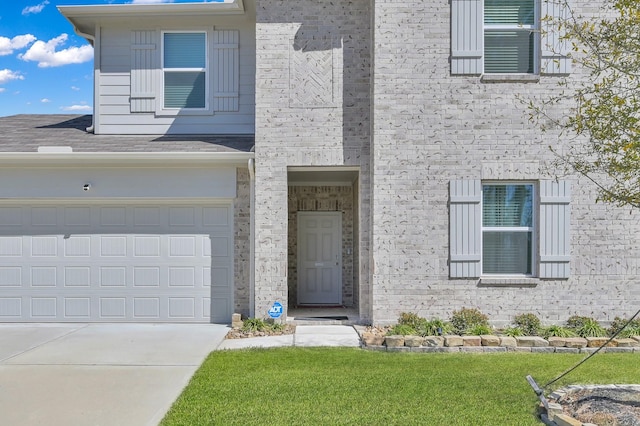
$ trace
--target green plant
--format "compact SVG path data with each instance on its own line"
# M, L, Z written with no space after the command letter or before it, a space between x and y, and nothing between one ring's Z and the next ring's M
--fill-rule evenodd
M503 334L510 337L516 337L523 336L524 334L521 328L517 327L509 327L503 330Z
M488 325L480 324L475 324L467 329L465 334L468 335L472 336L476 336L487 335L492 334L492 330Z
M264 331L268 327L266 323L262 319L258 318L249 318L243 321L242 332L255 332Z
M573 337L577 335L571 330L565 327L557 325L552 325L547 327L541 328L540 332L541 336L547 339L550 337Z
M453 331L457 334L468 334L467 330L468 330L478 325L483 325L489 327L488 317L476 308L464 308L464 307L459 310L453 312L450 321L453 327Z
M514 316L514 323L517 327L521 329L524 334L530 336L534 336L538 335L541 324L540 320L535 314L531 313L525 313Z
M389 335L416 335L418 334L416 330L412 327L408 325L402 324L397 324L389 329L386 334Z
M574 331L579 336L584 338L589 337L604 337L608 334L606 329L599 324L596 320L591 318L586 318L583 322L581 326Z
M593 319L585 316L573 315L566 321L567 328L574 329L574 330L579 328L582 327L585 322Z
M452 333L452 325L440 319L432 319L434 320L426 321L422 322L416 329L419 335L423 336L446 335Z
M416 329L422 324L427 321L425 319L420 317L414 313L410 313L404 312L400 314L398 321L398 325L406 325Z
M623 329L629 320L625 318L615 317L608 330L609 335L612 336L618 332L618 331L622 330L618 335L618 337L628 337L640 335L640 319L634 319Z

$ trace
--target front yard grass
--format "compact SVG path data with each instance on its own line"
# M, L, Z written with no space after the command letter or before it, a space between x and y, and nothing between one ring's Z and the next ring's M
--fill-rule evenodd
M582 359L585 355L508 353L502 354L431 354L375 352L349 348L280 348L213 352L202 365L164 419L161 425L338 425L424 424L429 425L541 425L534 413L538 399L524 378L530 373L541 386ZM572 383L588 384L640 383L639 355L635 354L598 354L560 382L553 385L553 389Z

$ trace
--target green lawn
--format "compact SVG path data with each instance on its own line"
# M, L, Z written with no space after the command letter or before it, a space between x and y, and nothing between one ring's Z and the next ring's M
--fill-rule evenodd
M217 351L209 356L166 416L161 425L337 425L356 424L361 425L412 424L435 425L540 425L534 414L538 399L524 378L530 373L541 386L582 359L585 355L508 353L504 354L431 354L375 352L343 348L280 348L263 350ZM573 383L640 383L639 355L635 354L598 354L553 388Z

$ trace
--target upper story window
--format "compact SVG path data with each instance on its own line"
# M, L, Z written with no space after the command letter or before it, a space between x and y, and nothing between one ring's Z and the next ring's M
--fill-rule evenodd
M504 74L510 82L513 76L520 76L528 80L539 74L568 74L571 69L568 41L563 39L556 26L557 21L567 17L567 10L563 0L451 0L451 74L488 75L494 79Z
M164 95L163 104L165 109L190 109L195 110L208 108L207 101L208 97L208 75L207 36L206 32L164 32L163 37L163 83Z
M539 18L537 17L535 0L484 0L484 73L534 73L538 71L536 66Z

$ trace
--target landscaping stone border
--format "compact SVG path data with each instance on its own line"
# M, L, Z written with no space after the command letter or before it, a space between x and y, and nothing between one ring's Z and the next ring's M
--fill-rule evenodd
M538 336L528 336L516 337L489 335L475 336L461 336L457 335L437 336L409 336L395 335L385 336L367 331L365 326L354 326L360 337L363 349L392 352L453 353L458 352L481 353L511 352L562 353L591 354L610 339L599 337L591 337L587 338L575 337L564 338L551 336L548 340ZM640 335L632 338L613 339L607 347L602 348L600 352L619 353L640 353Z

